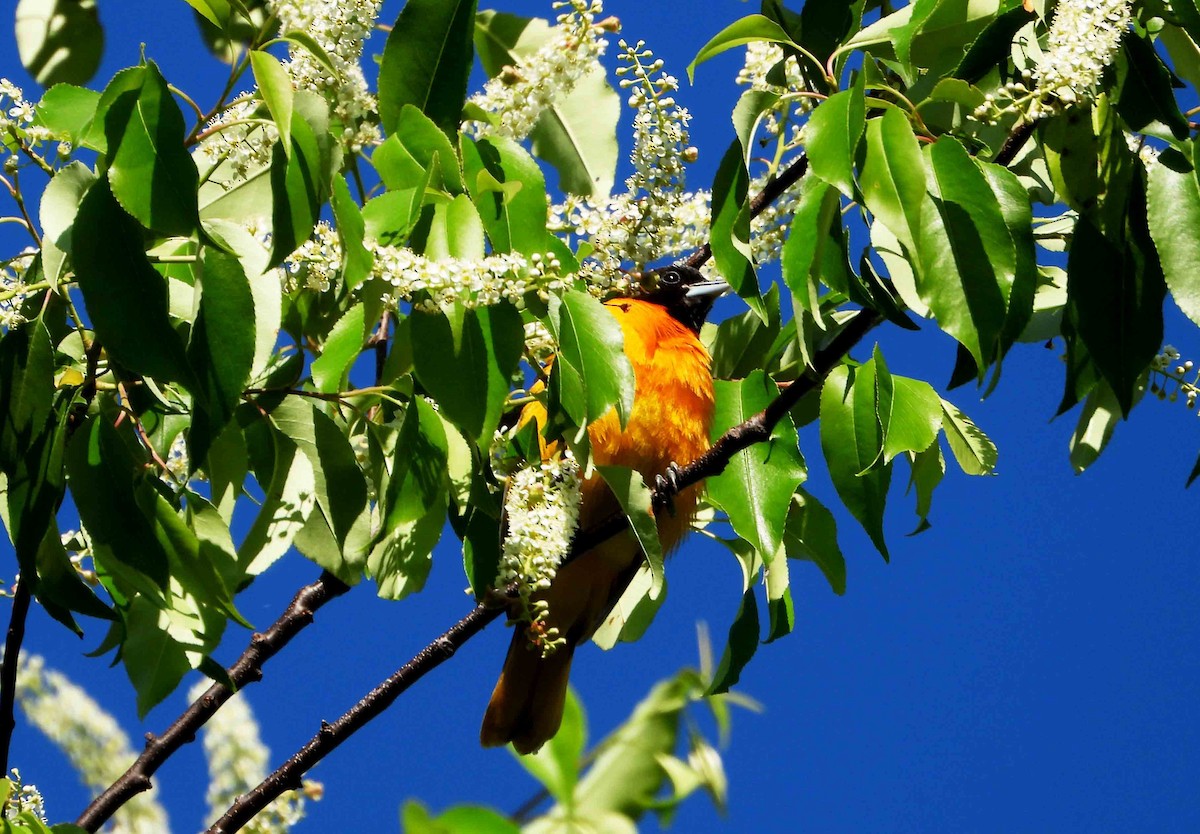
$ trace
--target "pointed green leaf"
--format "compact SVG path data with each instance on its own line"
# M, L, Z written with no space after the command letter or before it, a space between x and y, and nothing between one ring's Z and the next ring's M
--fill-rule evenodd
M961 469L968 475L978 475L993 474L998 458L996 446L967 416L951 403L942 399L943 425L950 448Z
M575 290L569 290L561 296L550 296L548 324L559 346L551 380L557 382L561 405L577 426L583 426L601 417L614 406L623 426L632 410L635 384L632 367L623 352L624 338L620 325L612 313L588 294Z
M428 116L443 132L452 137L456 135L463 105L466 99L468 78L474 58L472 38L476 7L474 0L409 0L402 9L384 47L378 89L380 117L386 133L395 133L403 107L411 103Z
M785 529L784 544L788 558L799 559L813 562L824 576L835 594L844 595L846 587L846 569L845 560L837 542L836 522L829 510L806 491L799 489L794 497L789 512Z
M736 533L755 548L764 559L771 559L779 548L790 501L796 487L806 479L807 473L794 426L786 419L776 426L769 442L756 444L736 454L722 473L706 481L709 500L726 512ZM743 380L715 382L716 402L711 432L714 439L763 410L774 398L775 386L763 372L757 371Z

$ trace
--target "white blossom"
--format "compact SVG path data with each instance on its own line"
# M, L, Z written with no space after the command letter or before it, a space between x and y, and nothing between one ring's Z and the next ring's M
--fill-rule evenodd
M316 225L312 236L299 247L285 262L284 289L288 292L293 292L301 287L318 292L328 291L341 271L343 256L342 246L335 230L324 220Z
M16 693L18 702L29 721L61 749L88 787L97 795L120 777L136 758L127 736L112 716L108 713L83 690L57 671L46 669L42 658L36 655L22 656L18 669ZM157 791L152 788L133 797L117 811L109 831L119 834L162 834L169 830L166 813L156 799Z
M497 582L503 587L516 583L528 622L531 642L545 653L550 652L563 641L557 630L546 626L545 619L548 610L545 601L533 599L534 594L549 587L562 560L568 552L578 524L581 482L579 464L568 452L542 462L529 464L509 476L505 498L506 529Z
M781 96L807 91L809 87L795 56L787 56L778 44L762 41L755 41L748 44L744 64L736 78L736 83L754 90L774 93ZM797 138L799 125L793 123L813 108L813 98L793 95L774 106L767 114L765 128L768 133L777 136L786 122L792 121L793 139ZM768 73L783 61L783 85L775 84L768 80Z
M556 100L567 96L582 77L595 68L607 45L604 34L616 27L614 19L596 21L603 9L601 0L571 0L552 4L555 9L570 8L559 16L546 43L530 56L518 59L516 66L508 66L485 85L484 91L471 97L471 102L497 117L495 125L480 121L470 122L466 128L478 136L494 134L520 140L529 134L541 114Z
M237 693L222 705L203 727L203 746L208 762L210 781L207 797L209 808L208 824L216 821L236 799L258 785L268 774L269 750L260 740L259 727L242 693ZM253 834L286 834L294 824L304 818L305 798L320 798L321 792L320 784L305 782L301 791L288 791L272 802L241 830ZM201 697L210 684L202 681L191 690L189 697L193 702Z
M8 778L11 786L9 799L5 809L5 818L15 821L18 816L24 813L30 813L43 822L47 822L44 799L36 785L24 783L18 769L13 767Z
M448 258L430 259L407 248L391 246L375 246L374 251L374 275L390 283L395 290L392 296L393 304L400 300L415 302L421 309L434 310L460 304L467 306L490 306L506 300L521 307L526 292L534 291L545 297L566 287L561 264L555 256L534 254L527 257L518 253L499 253L480 258Z
M1035 95L1050 108L1057 101L1066 106L1093 98L1102 71L1111 63L1122 38L1131 21L1131 3L1127 0L1060 0L1050 27L1048 47L1034 72Z
M378 143L379 133L368 117L377 110L376 100L369 92L360 63L364 41L370 35L382 0L271 0L268 8L279 20L281 33L302 32L312 38L328 56L332 71L306 48L295 43L289 44L289 59L283 64L296 90L307 90L321 95L331 104L333 120L341 126L341 142L346 151L357 154L363 147ZM239 123L254 117L260 103L253 94L245 93L209 126L210 134L199 144L198 153L209 165L228 164L232 176L224 184L231 186L244 179L253 171L269 164L272 145L280 138L274 125Z
M26 274L37 252L31 248L27 248L0 267L0 328L7 329L20 326L25 320L21 312L21 307L27 295Z

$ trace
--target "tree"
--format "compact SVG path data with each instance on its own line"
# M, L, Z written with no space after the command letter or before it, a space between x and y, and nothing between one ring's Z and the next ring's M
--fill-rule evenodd
M919 532L950 458L969 475L992 473L997 449L963 410L926 380L893 375L880 347L849 352L876 329L938 327L958 344L951 385L994 389L1009 351L1021 341L1052 343L1065 360L1060 414L1080 408L1070 462L1086 469L1147 390L1194 404L1197 375L1162 339L1166 295L1198 323L1194 270L1200 250L1191 221L1200 207L1191 131L1172 84L1194 78L1200 17L1190 3L964 4L921 0L897 11L867 3L810 2L796 12L775 1L716 32L688 68L689 77L722 51L746 47L728 148L692 148L676 82L643 44L618 43L618 83L634 116L633 172L614 196L621 103L598 59L617 24L586 0L561 4L555 25L447 0L409 0L390 29L374 84L360 61L380 3L189 1L213 51L231 61L228 85L207 110L149 57L89 90L101 44L94 4L22 0L17 12L22 61L48 89L37 104L6 85L6 183L33 250L13 253L0 303L0 450L5 522L19 565L0 696L0 716L10 727L24 620L32 599L71 630L81 616L109 622L105 645L126 668L143 715L197 668L215 682L76 823L94 831L312 619L313 613L369 577L382 597L398 600L422 591L438 541L459 540L476 607L228 811L210 830L236 831L335 747L504 612L496 597L521 593L535 554L556 561L608 537L647 528L658 489L625 476L627 516L576 534L550 527L539 554L505 544L503 483L540 465L535 438L510 427L550 352L557 356L545 394L553 434L586 462L585 425L633 396L619 334L597 299L630 291L629 271L677 258L716 271L735 288L747 310L705 329L719 388L713 451L680 471L682 485L706 479L708 511L698 525L742 565L742 604L715 669L682 674L650 696L660 744L620 790L602 778L605 757L634 762L617 737L580 782L583 731L576 720L530 766L558 803L536 827L631 825L669 780L672 801L722 782L711 745L690 733L690 758L675 757L685 703L702 696L718 714L760 641L785 637L794 624L788 560L813 561L840 594L847 575L830 506L840 502L887 559L884 513L897 461L915 491ZM324 571L228 670L211 657L229 621L246 626L238 595L293 548ZM646 538L647 563L598 641L638 639L664 598L662 557ZM796 432L815 421L834 493L809 490ZM700 153L721 159L710 191L686 191L686 165ZM476 831L484 812L454 811L436 826ZM414 805L404 815L412 830L440 830ZM646 713L636 713L624 733L646 738ZM476 58L491 80L468 96ZM550 504L561 477L540 486Z

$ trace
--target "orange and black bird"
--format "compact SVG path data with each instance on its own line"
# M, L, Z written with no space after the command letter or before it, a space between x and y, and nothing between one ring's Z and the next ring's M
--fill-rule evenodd
M587 427L593 458L597 465L621 465L638 471L651 486L672 475L672 466L688 464L708 450L714 400L710 358L697 335L715 299L730 288L723 281L708 281L693 267L674 265L647 274L643 283L647 288L638 297L613 299L604 304L622 327L625 351L636 377L633 407L623 431L614 410ZM541 598L549 604L546 626L557 629L566 642L546 657L532 647L524 629L517 628L481 726L482 745L497 746L510 742L520 754L535 751L556 734L561 722L574 647L590 638L609 614L642 562L644 554L629 531L600 544L563 567ZM657 512L657 529L665 553L677 545L686 533L701 489L697 484L676 494L671 512ZM622 510L616 498L597 475L583 481L578 530L588 530ZM520 421L544 425L547 413L542 403L532 403L523 410Z

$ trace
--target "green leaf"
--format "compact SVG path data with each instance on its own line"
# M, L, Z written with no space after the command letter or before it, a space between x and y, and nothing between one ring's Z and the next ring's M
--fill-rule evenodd
M228 24L232 16L232 8L227 0L185 0L188 4L216 27L223 28Z
M141 475L143 462L135 461L116 429L103 417L91 419L74 434L67 448L66 464L72 496L82 522L89 533L99 565L110 571L125 567L147 578L142 590L154 594L154 586L165 589L168 583L169 561L167 553L135 498L135 482ZM126 569L120 575L136 580Z
M1068 259L1068 301L1066 314L1074 331L1082 341L1100 373L1112 388L1126 415L1132 407L1134 394L1143 372L1149 365L1161 345L1163 333L1162 302L1167 288L1153 246L1139 246L1138 228L1144 221L1144 207L1139 199L1130 205L1129 230L1116 245L1087 218L1079 218Z
M635 381L632 367L624 353L624 337L620 324L613 314L587 293L571 289L560 296L552 295L549 302L548 324L559 345L559 350L552 373L552 388L556 387L561 405L575 424L581 427L598 419L615 406L622 426L626 423L632 410Z
M909 492L916 487L916 513L919 519L917 528L910 535L914 535L929 527L928 517L931 508L933 492L943 479L945 472L945 464L940 445L934 444L923 451L915 453L909 452L910 472Z
M859 179L864 202L871 214L886 226L905 248L915 265L917 240L920 234L922 209L926 199L926 171L917 141L904 115L897 110L889 109L879 118L868 120L866 126L866 152Z
M845 560L837 542L836 521L828 509L804 490L800 489L793 498L787 519L784 538L785 551L788 558L810 561L815 564L824 576L835 594L844 595L846 588L846 569Z
M605 650L613 648L617 642L634 642L642 637L667 597L665 581L658 583L660 587L656 589L656 580L649 565L643 563L602 624L592 636L592 641Z
M1195 324L1200 324L1200 238L1191 234L1180 234L1179 229L1200 229L1200 188L1195 170L1178 156L1164 154L1157 165L1152 166L1148 173L1148 214L1149 228L1160 259L1166 283L1176 304Z
M1071 465L1076 474L1080 474L1099 458L1110 439L1117 423L1121 418L1121 407L1111 387L1105 381L1100 381L1090 393L1085 401L1069 444Z
M94 117L102 94L92 90L68 84L56 84L45 92L36 107L36 123L46 127L56 135L66 136L72 144L79 144L81 137Z
M474 57L472 39L476 7L474 0L409 0L402 9L384 47L378 88L379 108L382 125L388 134L396 131L404 105L412 104L422 111L450 137L456 136L463 105L466 98L468 78Z
M1000 205L987 180L959 142L945 136L929 148L927 154L932 210L923 212L918 249L921 268L918 274L918 291L942 327L969 350L981 374L997 356L1007 314L1007 303L1016 274L1016 253Z
M832 224L841 222L840 214L841 204L838 192L833 186L815 176L805 180L800 187L799 201L794 213L789 234L783 245L781 264L784 281L793 297L793 302L813 314L818 327L825 326L819 315L821 307L820 292L826 258L825 251L831 243L830 233Z
M204 247L199 314L193 327L188 352L189 363L198 376L197 401L192 425L188 433L189 452L195 468L203 462L212 443L228 423L241 400L241 395L254 364L256 339L256 308L248 278L237 259L212 247Z
M327 104L315 95L304 91L296 93L290 135L281 139L274 149L270 171L270 181L273 200L272 226L273 236L270 265L277 266L312 234L322 206L329 196L332 188L332 152ZM283 152L283 142L291 144L290 152Z
M238 550L239 564L247 575L257 576L284 555L316 506L314 467L298 445L262 417L244 426L247 445L252 458L258 458L264 465L255 465L256 478L264 487L264 499L257 515Z
M344 177L334 177L331 203L337 228L338 236L344 255L343 279L348 288L354 289L365 280L371 273L374 261L373 255L365 244L365 224L361 209L354 201Z
M620 99L608 83L603 65L595 61L566 96L556 96L540 115L530 135L533 153L559 171L559 190L582 196L608 196L614 182L618 155L616 128L620 112ZM489 77L495 77L507 66L518 66L549 41L552 31L546 21L487 10L477 15L474 39L482 64Z
M192 668L184 648L171 634L162 621L166 615L143 597L133 598L124 616L126 637L122 647L122 655L128 676L137 693L137 707L139 718L144 718L150 709L172 692L186 673Z
M409 800L404 805L401 815L402 828L405 834L519 834L521 829L507 818L496 812L486 808L466 805L452 808L435 818L430 816L427 810L415 800Z
M81 200L95 180L95 175L82 163L74 161L59 170L43 191L39 211L39 218L43 228L42 263L46 278L57 284L69 268L67 261L72 250L72 239L74 223Z
M424 399L415 396L408 407L397 444L390 478L381 508L383 524L376 542L368 558L368 568L377 583L379 596L390 599L399 599L422 589L431 566L431 552L441 533L448 505L447 476L448 444L443 424L434 410Z
M537 162L517 143L506 138L496 136L474 142L463 137L462 149L468 189L482 219L494 252L517 252L525 255L544 254L548 248L546 226L548 203L545 181ZM501 187L487 187L488 177Z
M101 111L108 159L108 177L114 196L124 209L145 227L166 234L190 236L198 225L197 189L198 177L196 166L184 145L185 127L183 116L156 64L149 62L114 80L115 95Z
M347 376L351 367L362 351L366 324L363 304L359 303L352 306L336 323L322 346L320 354L312 363L311 370L314 385L317 391L325 393L333 393L339 390Z
M313 484L317 506L336 543L338 558L335 562L318 562L350 585L356 581L370 545L371 527L366 481L343 429L330 417L309 402L297 397L288 397L270 414L273 424L293 442L307 458L313 472Z
M974 84L994 70L1005 66L1012 52L1013 39L1022 28L1037 19L1037 13L1021 4L1000 14L991 20L980 35L976 38L953 72L954 76Z
M919 0L914 5L911 27L897 37L896 52L900 61L929 69L932 76L937 77L957 66L969 48L996 17L1002 5L1001 0L966 3L956 0Z
M1131 34L1121 39L1121 51L1125 60L1118 65L1124 72L1116 107L1129 129L1160 136L1171 136L1177 140L1186 139L1189 133L1188 121L1180 111L1173 89L1173 74L1158 55L1150 38Z
M899 376L892 377L893 393L891 413L884 450L884 459L887 463L902 452L923 452L933 444L942 425L942 412L940 399L932 386L922 381Z
M681 719L689 702L698 695L700 687L694 673L682 672L674 679L657 684L647 697L641 701L627 720L615 731L596 745L596 758L576 787L572 818L607 820L598 830L614 833L623 830L606 824L615 813L633 820L657 804L657 797L666 777L658 759L660 755L673 753L678 739ZM547 816L552 819L561 806L557 806Z
M577 696L573 690L568 689L563 711L562 721L558 733L538 751L532 754L517 757L522 766L536 778L556 801L568 805L572 802L574 790L578 782L587 734L585 715Z
M89 616L113 621L116 616L110 607L100 600L89 586L83 581L62 544L57 523L51 522L45 529L45 535L36 555L37 597L51 615L82 636L83 632L73 623L68 612L73 611Z
M458 155L453 144L447 136L431 119L412 104L406 104L401 111L400 118L393 133L373 154L372 161L388 189L393 190L425 183L425 171L436 170L440 175L433 181L452 194L463 193L464 187Z
M788 419L777 423L769 442L756 444L736 454L722 473L706 480L708 499L725 511L735 532L752 546L766 560L770 560L780 546L789 504L796 487L806 479L807 473L794 427ZM756 371L743 380L715 382L716 403L711 433L714 440L730 428L747 420L767 407L777 392L773 383L762 371Z
M768 633L763 642L769 643L792 632L795 624L794 606L790 589L789 567L786 558L774 558L764 569L764 582L766 590L769 618Z
M707 694L719 694L727 692L739 681L741 672L757 650L759 626L757 604L753 587L745 591L738 613L730 627L727 645Z
M702 330L701 338L712 359L712 374L715 379L742 379L755 369L765 366L781 334L779 290L778 286L773 285L764 297L768 318L765 323L751 310L728 318L715 325L709 324ZM794 333L787 338L794 339Z
M281 136L290 136L294 102L294 89L288 72L280 61L268 52L257 49L250 52L250 62L259 91L272 117ZM291 154L293 145L286 142L283 146L285 153Z
M524 331L520 313L510 304L502 303L491 307L466 308L457 305L445 313L414 312L410 318L414 369L420 384L438 403L446 417L479 445L486 448L499 424L512 375L517 369L524 347Z
M765 321L766 317L762 307L760 287L750 254L749 178L745 163L743 142L736 140L729 146L719 165L712 189L712 215L710 241L713 257L719 272L741 298Z
M113 197L107 180L98 180L81 201L74 228L72 246L78 283L84 297L91 322L108 355L129 370L161 380L180 381L187 385L193 380L183 343L168 316L167 286L164 279L150 264L143 249L142 232L137 223L124 212Z
M941 400L943 412L943 426L949 446L961 469L968 475L984 475L993 474L998 458L996 446L967 416L951 403Z
M15 35L21 63L40 85L47 86L60 82L82 84L92 77L99 66L103 54L104 36L96 6L96 0L19 0L16 8Z
M865 101L862 87L858 84L854 88L834 94L813 110L805 130L806 140L805 149L808 155L812 173L826 182L837 187L847 198L854 199L856 191L853 167L859 143L865 128Z
M641 548L651 572L651 587L649 593L656 597L662 592L665 583L663 562L664 556L651 506L651 490L638 472L623 466L596 466L599 472L629 519L631 528Z
M755 42L772 42L797 47L782 27L776 22L761 14L753 14L744 17L725 27L702 46L686 69L690 83L694 83L694 72L696 67L723 52L733 48Z
M875 373L866 365L854 372L842 365L834 369L825 380L821 394L820 427L821 443L833 484L846 507L862 526L885 559L889 558L883 531L883 517L892 466L872 467L879 460L883 446L876 399Z

